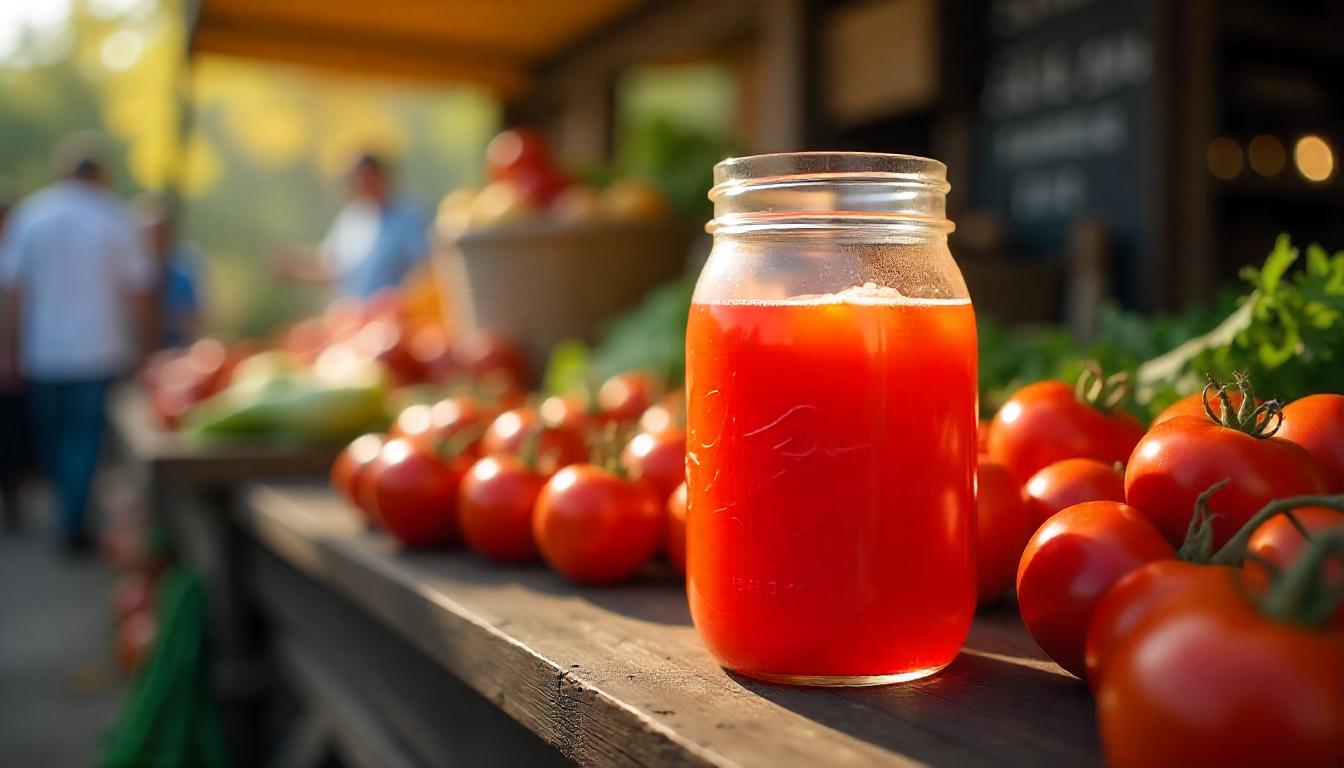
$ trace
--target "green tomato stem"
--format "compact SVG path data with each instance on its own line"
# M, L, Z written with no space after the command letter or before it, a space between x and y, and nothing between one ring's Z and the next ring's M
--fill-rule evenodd
M1238 565L1245 559L1249 540L1256 530L1269 519L1280 514L1287 515L1292 523L1304 537L1310 541L1313 537L1301 524L1292 513L1296 509L1309 506L1319 506L1344 511L1344 494L1330 495L1299 496L1274 500L1267 504L1249 520L1206 563L1213 565Z
M1323 574L1327 563L1331 559L1344 561L1344 526L1321 533L1310 542L1307 549L1279 576L1271 584L1269 588L1257 601L1261 613L1273 619L1313 627L1321 627L1332 617L1337 607L1344 598L1344 584L1325 587Z
M1106 376L1099 363L1093 359L1083 363L1083 370L1080 374L1075 386L1075 396L1078 401L1091 406L1105 413L1111 413L1121 408L1133 396L1134 378L1127 372Z

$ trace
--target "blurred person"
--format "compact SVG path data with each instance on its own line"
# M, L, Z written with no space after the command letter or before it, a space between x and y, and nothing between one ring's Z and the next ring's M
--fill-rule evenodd
M173 211L166 197L156 193L144 193L135 200L134 206L144 232L144 239L155 258L159 276L158 329L158 347L182 347L193 343L199 331L200 305L198 295L196 274L202 259L199 248L195 244L176 238Z
M428 232L429 220L421 211L395 194L388 165L379 155L365 152L358 157L348 175L352 199L342 208L316 252L288 262L288 274L294 278L333 284L335 295L367 298L381 289L399 285L405 276L426 259L429 249Z
M154 262L127 207L108 189L105 164L97 139L81 134L64 140L56 152L57 181L23 200L13 211L0 243L0 285L6 334L0 335L0 360L10 361L2 375L10 381L20 372L28 383L29 406L39 462L55 486L61 542L69 552L86 550L93 540L86 526L86 510L102 438L106 394L113 379L130 371L147 345L156 275Z

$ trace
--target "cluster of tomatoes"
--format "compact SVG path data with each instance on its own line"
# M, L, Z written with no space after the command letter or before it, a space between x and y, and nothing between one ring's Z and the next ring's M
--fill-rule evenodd
M1036 382L1016 392L982 432L978 498L980 602L996 600L1014 586L1022 620L1042 649L1066 670L1087 680L1097 698L1100 731L1109 762L1119 765L1344 765L1344 494L1344 474L1344 394L1315 394L1287 404L1259 400L1243 376L1234 388L1216 382L1167 409L1147 428L1118 408L1128 382L1089 371L1076 389L1057 382Z
M186 411L197 403L219 392L230 384L234 371L242 360L257 351L253 345L247 344L226 345L217 339L204 338L184 348L172 348L161 350L152 355L140 371L139 381L147 394L152 412L162 425L169 428L176 428Z
M612 584L632 578L662 550L676 569L685 572L684 399L679 391L663 394L657 381L646 373L626 372L610 378L590 395L553 396L541 401L511 405L464 396L449 397L430 405L413 405L402 411L386 434L369 434L356 439L341 453L332 468L332 484L374 524L413 549L464 545L496 562L527 562L539 559L570 580L586 584Z
M400 288L386 288L363 300L346 298L335 301L323 313L297 321L270 340L245 340L226 344L214 338L204 338L186 347L162 349L151 356L141 370L139 378L158 422L170 429L178 427L184 414L195 404L227 388L242 376L258 373L247 362L254 357L280 355L296 369L311 368L341 372L362 361L376 363L394 389L424 384L470 389L472 394L502 402L522 402L525 365L523 353L509 340L488 330L470 332L452 340L436 316L431 316Z
M273 345L303 365L321 366L325 358L352 358L376 361L386 370L394 388L429 383L438 385L466 381L486 388L492 398L521 398L525 367L523 355L512 342L490 331L475 331L452 340L437 317L428 318L400 288L385 288L363 300L344 298L332 303L323 313L291 325Z

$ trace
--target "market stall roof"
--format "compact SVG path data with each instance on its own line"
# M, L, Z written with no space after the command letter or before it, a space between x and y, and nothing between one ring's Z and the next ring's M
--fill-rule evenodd
M380 76L478 84L506 98L526 90L537 67L570 49L606 25L644 4L647 0L401 0L199 0L188 47L192 55L215 54L270 60Z

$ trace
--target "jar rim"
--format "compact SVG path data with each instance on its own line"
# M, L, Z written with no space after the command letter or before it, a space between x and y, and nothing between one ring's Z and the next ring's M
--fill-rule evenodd
M712 200L737 186L778 183L782 181L817 180L841 182L846 179L861 180L883 180L916 184L931 190L945 193L951 188L946 179L946 165L939 161L917 155L863 152L815 151L811 152L773 153L728 158L714 165L714 185L708 194Z

